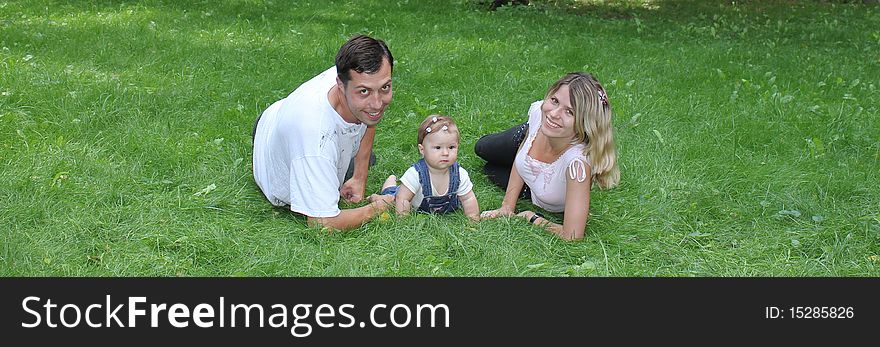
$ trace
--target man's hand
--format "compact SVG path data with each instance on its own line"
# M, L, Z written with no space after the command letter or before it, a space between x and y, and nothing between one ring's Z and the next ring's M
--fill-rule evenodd
M363 199L365 188L365 181L354 178L352 178L344 183L340 191L340 196L346 201L350 203L356 203L362 201Z
M387 204L392 205L393 205L395 200L394 196L386 194L372 194L368 199L369 202L381 201Z
M395 204L395 200L394 196L385 194L380 195L378 194L373 194L366 199L373 205L374 209L380 212L388 210L390 208L394 208Z

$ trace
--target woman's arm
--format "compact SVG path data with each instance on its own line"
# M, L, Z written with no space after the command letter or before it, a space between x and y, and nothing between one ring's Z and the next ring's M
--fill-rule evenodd
M591 178L591 166L585 165L586 179L580 182L576 179L571 177L567 177L566 192L566 198L563 224L559 225L541 217L535 219L534 224L541 226L560 237L566 240L573 240L582 239L584 235L589 213ZM517 215L529 220L536 214L531 211L524 211Z
M513 215L516 204L523 188L524 182L520 175L519 176L515 163L511 170L510 176L506 192L500 208L495 210L484 211L480 215L481 218L488 219L504 216L509 216Z

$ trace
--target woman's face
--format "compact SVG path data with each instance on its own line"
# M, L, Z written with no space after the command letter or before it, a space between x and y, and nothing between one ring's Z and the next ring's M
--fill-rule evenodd
M569 139L574 138L574 128L575 118L573 109L570 100L569 85L562 85L557 91L545 99L541 107L542 113L542 121L541 132L546 136L550 138L564 138Z

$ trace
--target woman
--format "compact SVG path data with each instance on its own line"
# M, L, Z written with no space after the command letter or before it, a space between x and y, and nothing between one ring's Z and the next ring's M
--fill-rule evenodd
M611 119L612 114L607 95L599 82L590 74L577 72L568 74L552 85L543 100L532 103L527 123L504 132L484 136L476 143L475 153L488 162L483 170L491 180L507 190L500 209L481 212L481 218L487 219L514 215L514 208L520 196L529 197L535 205L548 211L564 213L563 225L557 224L532 211L524 211L516 214L534 224L541 226L566 240L583 239L589 211L590 188L594 179L601 189L615 187L619 181L619 172Z

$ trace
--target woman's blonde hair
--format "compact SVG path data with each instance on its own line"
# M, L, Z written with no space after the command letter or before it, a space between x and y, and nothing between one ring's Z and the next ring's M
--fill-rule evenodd
M568 85L570 92L570 99L575 117L574 129L575 133L575 143L585 143L584 155L588 157L592 170L592 174L600 188L607 189L616 186L619 182L620 174L617 162L617 152L613 138L612 111L608 97L600 83L593 75L582 72L574 72L566 75L551 86L545 98L545 100L558 91L561 86Z

